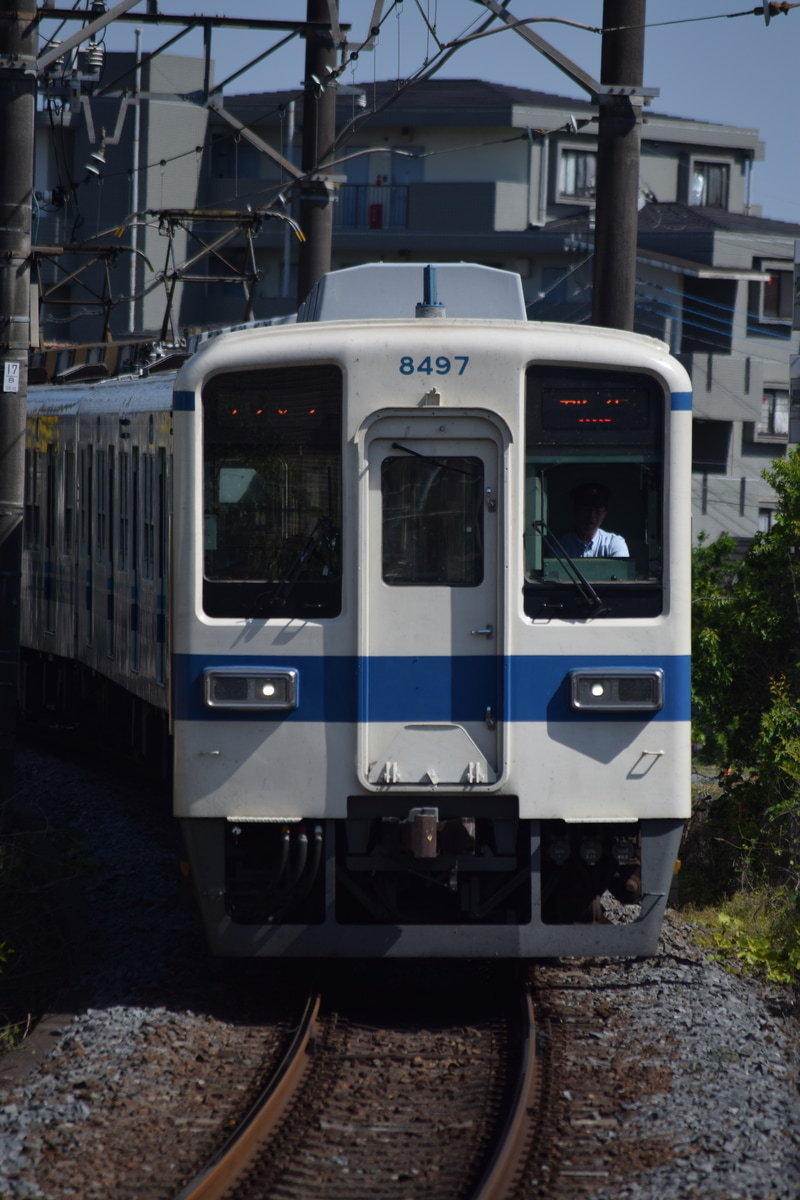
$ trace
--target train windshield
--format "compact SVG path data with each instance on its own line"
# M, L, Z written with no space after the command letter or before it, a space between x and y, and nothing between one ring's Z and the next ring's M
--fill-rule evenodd
M328 364L232 372L212 377L203 391L204 545L204 608L208 615L222 617L332 617L341 610L342 375L339 368Z
M651 616L662 612L663 541L662 493L664 393L651 376L610 370L549 367L530 367L526 379L526 460L524 545L526 613L534 619Z

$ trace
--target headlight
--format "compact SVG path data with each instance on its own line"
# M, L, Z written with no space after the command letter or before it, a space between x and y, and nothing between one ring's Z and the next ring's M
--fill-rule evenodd
M273 710L292 710L297 706L298 674L296 669L228 667L224 668L209 668L203 671L204 704L211 708Z
M658 711L663 705L663 673L660 669L614 668L598 668L570 671L571 707L580 710L610 711L629 710Z

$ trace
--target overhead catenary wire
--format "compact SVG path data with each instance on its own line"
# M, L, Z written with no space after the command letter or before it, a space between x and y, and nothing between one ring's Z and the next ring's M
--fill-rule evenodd
M443 48L455 47L512 30L518 27L536 24L557 24L602 36L606 34L716 20L721 20L753 15L758 16L764 15L763 6L742 11L672 19L661 21L647 21L640 24L631 24L607 26L597 26L559 17L548 16L510 19L506 24L497 28L460 36L447 43L438 43ZM788 3L784 0L769 4L770 15L787 14L790 8L800 7L800 3Z
M436 24L429 21L418 0L416 6L423 18L428 32L434 39L438 48L432 60L427 59L402 82L395 93L369 112L360 114L337 136L333 148L337 147L379 112L389 106L409 87L430 77L438 71L460 47L482 37L509 31L516 24L548 23L565 25L601 35L608 32L618 32L635 26L594 26L561 17L541 17L521 18L512 22L510 26L505 23L493 29L489 28L497 18L491 12L485 22L475 32L467 32L477 20L470 23L464 33L449 42L442 42L438 36ZM644 23L643 28L649 28L762 14L762 6L754 9ZM335 85L342 73L358 59L357 49L345 55L341 64L325 82L325 86ZM378 27L379 33L392 13L399 17L403 0L394 0L380 19ZM800 3L789 3L785 0L769 3L770 14L787 13L791 8L800 7ZM51 45L58 31L48 36L41 35L45 45ZM303 94L301 87L293 98L299 99ZM506 8L511 0L503 0L502 6ZM320 162L325 162L327 152L322 155ZM266 53L272 53L279 46L274 46Z
M504 25L491 31L487 28L497 19L492 12L479 30L466 32L447 44L439 38L436 22L428 19L419 1L415 0L416 6L422 16L428 31L436 42L437 50L432 60L427 58L407 80L398 81L398 87L380 104L375 104L370 112L358 114L355 118L336 138L336 145L344 145L367 123L386 108L393 104L406 89L436 73L459 47L474 37L482 36L489 32L504 32L508 28ZM702 308L692 308L683 297L684 324L692 324L685 319L687 315L706 319L705 323L699 320L693 322L699 330L710 333L718 332L708 322L708 302L702 301ZM661 25L689 23L701 20L715 20L760 13L760 8L734 13L723 13L701 17L693 17L660 22L647 22L646 27ZM163 171L168 164L190 155L202 152L202 147L195 147L145 165L138 169L146 171L159 167ZM560 17L524 18L529 23L544 22L583 28L590 32L603 33L602 27L589 26ZM326 84L334 87L345 68L352 67L359 54L355 51L346 56ZM466 147L455 146L408 156L418 158L430 158L449 153L463 152ZM372 153L371 147L357 150L353 155L344 155L324 164L326 169L343 163L352 157ZM393 12L398 20L402 10L401 0L394 0L380 20L380 30ZM279 184L269 185L263 191L268 195L271 190L275 192L273 199L293 185L293 181L283 181ZM513 137L483 142L481 146L498 144L524 138L528 133L522 133ZM771 4L772 12L784 12L787 16L789 8L800 7L800 3L796 4ZM759 331L763 336L785 341L784 335L762 327ZM76 217L72 233L84 222L76 202ZM284 105L263 109L260 118L270 112L281 111ZM132 167L118 174L132 175ZM249 124L255 125L260 117L255 117ZM510 0L505 0L503 7L507 7ZM537 131L537 135L550 131ZM228 135L232 140L237 134ZM660 303L655 298L652 303ZM296 96L302 95L301 89ZM604 31L611 31L614 26Z

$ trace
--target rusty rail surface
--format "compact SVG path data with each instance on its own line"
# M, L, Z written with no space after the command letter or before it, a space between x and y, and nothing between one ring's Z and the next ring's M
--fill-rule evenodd
M494 1153L476 1189L472 1194L471 1200L504 1200L513 1195L529 1154L539 1102L539 1076L536 1059L536 1032L533 1005L530 993L525 991L522 1020L523 1027L519 1071L512 1107Z
M313 994L308 1000L294 1036L275 1074L242 1123L212 1161L177 1195L176 1200L221 1200L247 1171L279 1123L292 1100L298 1093L310 1071L319 1029L320 994Z

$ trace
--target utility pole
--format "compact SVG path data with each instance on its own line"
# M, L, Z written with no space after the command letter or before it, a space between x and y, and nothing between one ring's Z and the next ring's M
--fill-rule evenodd
M307 241L301 244L299 254L297 300L301 304L321 276L330 269L332 237L332 200L328 184L325 179L322 158L330 151L335 135L336 88L324 86L336 64L336 51L330 28L307 31L303 109L302 172L324 177L306 179L300 186L300 226ZM307 22L329 22L331 13L328 0L307 0Z
M596 217L592 322L596 325L633 331L634 322L640 150L641 142L641 99L622 95L599 95ZM601 66L601 83L613 87L641 87L643 82L644 34L646 0L604 0Z
M36 85L36 0L18 0L0 16L0 239L0 803L9 797L14 753L14 731L19 661L19 630L27 384L30 335L30 271L34 129Z

